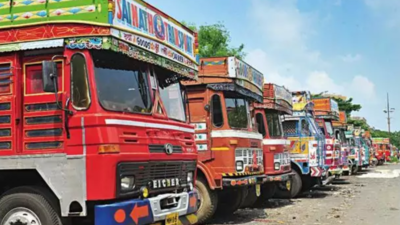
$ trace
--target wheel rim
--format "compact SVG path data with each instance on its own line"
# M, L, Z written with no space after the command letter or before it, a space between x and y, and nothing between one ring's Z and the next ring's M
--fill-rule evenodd
M4 218L1 223L1 225L42 225L42 224L39 218L34 212L29 209L23 207L19 207L14 209L13 209L9 212L8 212Z

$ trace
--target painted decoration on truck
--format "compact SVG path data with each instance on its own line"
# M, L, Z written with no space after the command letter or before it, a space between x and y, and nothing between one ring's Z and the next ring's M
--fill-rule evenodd
M331 99L330 98L331 107L331 111L336 114L339 115L339 108L338 104L335 100Z
M59 21L64 20L69 23L72 21L83 21L89 23L89 22L102 23L106 24L107 22L108 11L103 9L107 9L108 3L107 1L97 2L99 3L79 0L12 0L12 8L10 5L11 0L7 1L0 1L0 27L8 28L11 25L37 25L37 23L49 22L58 20Z
M129 44L115 38L103 37L84 37L82 38L69 38L65 40L66 47L70 49L110 49L114 51L122 53L132 58L149 63L160 66L176 73L180 75L188 77L192 79L197 79L197 71L194 70L170 60Z
M166 46L169 46L178 50L184 55L194 62L196 61L194 50L195 37L194 37L193 33L184 28L184 27L162 13L157 11L153 8L149 7L142 2L134 0L114 0L115 4L115 11L113 21L113 25L124 30L133 32L145 37L147 37L159 42Z
M241 60L236 58L237 57L228 57L228 65L229 77L236 78L237 78L236 83L241 86L257 94L262 95L263 86L264 78L263 74Z
M274 83L274 91L275 99L278 99L283 100L292 105L292 95L290 91L289 91L285 88L281 86L275 85Z
M183 55L164 44L160 43L149 38L147 38L137 35L119 30L115 29L111 29L111 35L124 41L137 46L154 53L184 65L196 70L198 70L197 65Z

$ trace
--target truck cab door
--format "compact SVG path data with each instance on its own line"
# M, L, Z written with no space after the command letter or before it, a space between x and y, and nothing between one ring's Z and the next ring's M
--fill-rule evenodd
M21 154L39 154L58 153L65 152L66 138L64 127L64 112L60 109L63 105L65 95L64 91L65 77L65 69L67 66L63 58L54 60L56 62L58 85L58 91L57 96L59 104L57 106L55 93L44 92L43 87L42 72L42 61L46 60L50 60L53 55L46 56L26 57L22 59L22 72L23 70L22 82L23 86L21 92L22 100L21 122L22 134L20 135L22 144L21 149Z
M18 104L18 84L20 76L19 64L18 57L17 53L6 55L0 56L0 156L7 155L14 155L18 153L19 147L18 136L20 136L18 126L20 123L20 118L19 113L21 109Z

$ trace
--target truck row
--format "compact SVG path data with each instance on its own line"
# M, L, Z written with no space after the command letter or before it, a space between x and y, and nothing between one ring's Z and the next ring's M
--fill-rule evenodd
M346 126L346 112L340 112L337 103L330 97L313 98L308 91L290 91L279 85L265 82L263 74L245 62L235 57L199 58L197 34L163 12L141 0L0 0L0 225L30 224L61 225L88 223L97 225L158 224L173 225L205 223L216 213L230 214L239 209L259 205L273 197L292 198L316 185L325 185L344 173L351 175L374 163L383 163L387 158L385 151L390 145L387 140L371 139L369 133Z

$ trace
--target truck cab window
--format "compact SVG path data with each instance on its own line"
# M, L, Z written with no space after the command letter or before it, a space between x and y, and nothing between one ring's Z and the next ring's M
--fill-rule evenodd
M215 127L221 127L223 124L223 116L222 109L221 100L219 95L213 95L211 100L212 102L212 108L211 106L212 114L212 121Z
M128 57L122 54L107 51L93 50L91 52L94 64L94 69L97 91L101 105L104 109L112 111L139 113L151 113L152 105L148 81L148 72L146 64Z
M282 137L282 130L280 116L278 112L277 111L267 110L266 111L266 115L268 126L269 131L269 135L272 137L278 138Z
M310 136L310 131L309 126L310 128L308 121L304 119L302 120L301 121L301 134L305 136Z
M266 135L266 130L264 121L263 116L261 113L257 113L255 119L256 117L256 123L258 128L258 132L263 135L264 138Z
M75 54L71 60L71 89L72 103L75 108L80 109L87 109L91 103L90 96L90 92L89 90L88 79L86 61L83 55L79 54Z

